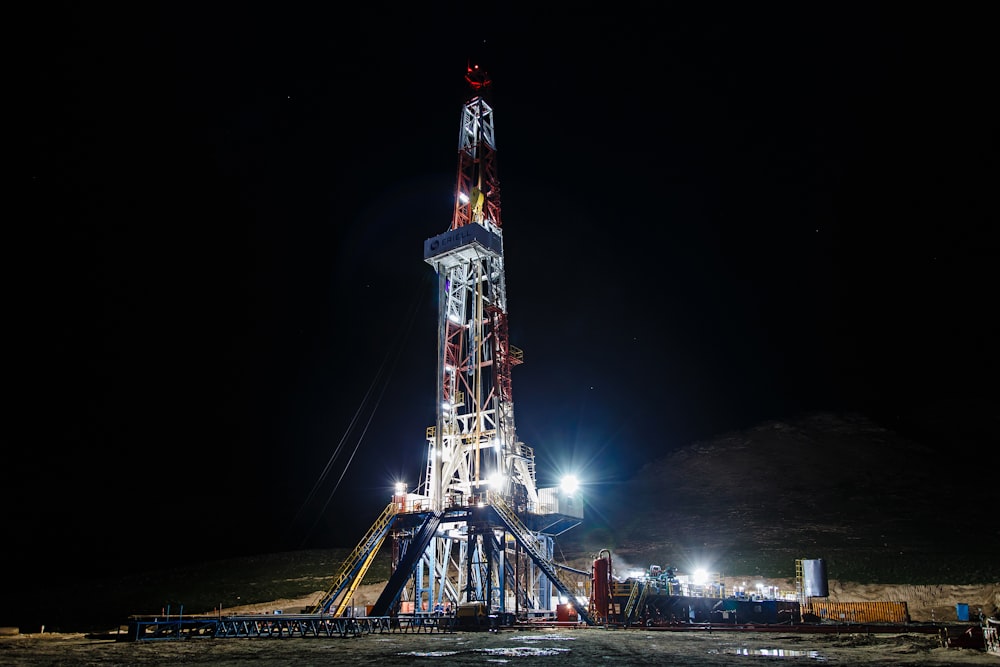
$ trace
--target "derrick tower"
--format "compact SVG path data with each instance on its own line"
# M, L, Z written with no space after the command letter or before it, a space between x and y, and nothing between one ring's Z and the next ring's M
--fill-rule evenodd
M398 486L391 502L344 564L332 587L316 608L340 614L385 539L393 544L393 573L370 614L375 615L426 611L469 603L483 604L491 610L520 616L553 614L559 597L568 601L589 624L584 586L591 573L553 562L554 538L582 521L582 502L574 495L536 485L534 451L516 436L510 370L523 361L522 352L509 343L502 225L493 110L486 98L491 83L487 74L476 66L469 66L465 75L473 94L462 107L459 129L457 182L451 222L445 231L424 241L424 260L437 274L438 312L435 423L426 430L427 459L423 478L412 490L404 484Z
M499 181L497 175L493 110L485 98L490 82L487 75L471 65L466 77L476 94L464 104L460 123L457 180L452 221L447 231L424 242L424 260L435 269L438 279L438 313L437 415L435 427L428 429L428 464L422 490L436 511L466 500L480 502L488 490L518 508L538 505L533 450L517 440L513 409L511 370L524 359L521 351L509 344Z

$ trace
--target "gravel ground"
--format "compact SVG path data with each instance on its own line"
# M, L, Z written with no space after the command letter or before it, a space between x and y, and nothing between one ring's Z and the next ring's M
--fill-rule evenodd
M833 635L778 633L667 632L633 629L561 628L547 629L427 634L376 634L350 638L199 639L133 642L89 638L81 634L22 635L0 638L0 665L203 665L243 667L249 661L272 665L321 666L406 665L481 665L485 663L555 667L603 664L640 665L801 665L823 663L842 665L919 665L924 666L985 665L1000 666L1000 660L982 651L941 647L936 634L849 634Z

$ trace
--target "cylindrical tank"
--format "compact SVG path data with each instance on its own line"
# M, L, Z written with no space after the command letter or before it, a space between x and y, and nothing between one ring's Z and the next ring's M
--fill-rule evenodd
M610 552L602 549L598 558L593 561L592 570L592 608L599 618L605 619L609 610L611 593L610 589L611 571L611 561ZM601 554L607 553L606 557Z
M808 597L829 597L829 590L826 567L824 559L811 559L809 560L802 560L803 586L803 592Z

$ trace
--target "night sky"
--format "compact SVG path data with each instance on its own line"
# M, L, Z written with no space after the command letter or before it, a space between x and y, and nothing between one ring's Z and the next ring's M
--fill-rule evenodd
M372 4L360 13L256 3L69 5L34 9L23 20L12 103L27 113L9 132L31 149L14 171L25 204L8 222L10 356L16 368L4 466L5 558L30 567L86 572L300 548L354 546L387 502L395 479L418 483L434 414L436 282L422 255L422 240L445 231L451 221L465 65L472 58L492 74L511 340L526 356L512 377L518 436L536 450L541 485L574 467L595 493L628 495L625 481L641 463L699 439L812 410L857 410L935 440L914 418L959 413L974 437L996 430L997 310L995 35L976 10L889 10L876 5L671 8L518 13L493 7L404 10Z

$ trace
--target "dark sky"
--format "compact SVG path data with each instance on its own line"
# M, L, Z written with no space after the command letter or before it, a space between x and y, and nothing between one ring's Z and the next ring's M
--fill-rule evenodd
M4 507L18 545L7 554L30 566L87 569L309 547L353 546L387 501L395 478L420 481L427 427L434 422L435 278L422 258L422 242L450 224L465 63L478 60L492 75L512 343L526 353L513 378L518 435L537 450L540 483L576 466L597 494L628 496L623 481L643 462L701 438L810 410L859 410L890 421L961 405L965 417L996 425L996 153L995 39L976 10L889 10L878 5L676 8L659 2L644 8L519 13L497 8L411 9L373 5L348 17L336 9L250 3L69 5L24 16L13 103L28 113L15 135L26 137L31 153L17 171L27 224L13 226L11 289L18 369L4 472Z

